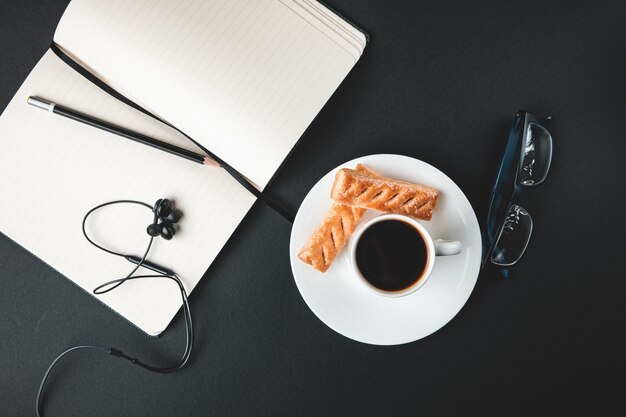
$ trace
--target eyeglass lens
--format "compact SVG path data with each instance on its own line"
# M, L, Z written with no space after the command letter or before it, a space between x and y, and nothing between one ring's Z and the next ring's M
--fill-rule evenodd
M522 256L529 242L532 232L533 224L531 216L523 207L516 205L512 205L507 213L503 226L497 239L492 253L491 260L494 264L502 266L509 266L515 264Z
M532 122L528 124L526 135L526 139L522 149L523 152L518 177L520 184L527 186L537 185L544 181L547 175L550 166L552 155L552 139L547 129L536 123Z

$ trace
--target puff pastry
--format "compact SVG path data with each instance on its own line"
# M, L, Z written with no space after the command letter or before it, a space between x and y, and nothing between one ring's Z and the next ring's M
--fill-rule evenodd
M366 210L363 208L355 207L343 204L334 203L318 228L311 236L298 254L298 258L321 272L326 272L336 257L340 252L347 242ZM360 163L356 168L357 172L363 172L373 176L378 174Z
M336 175L332 189L331 196L336 203L351 205L357 207L405 215L417 219L430 220L440 192L432 188L371 174L367 172L348 169L341 169Z

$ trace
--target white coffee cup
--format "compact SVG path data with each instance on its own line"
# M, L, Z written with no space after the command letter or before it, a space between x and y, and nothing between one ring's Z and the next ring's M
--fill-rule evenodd
M390 297L398 297L405 296L414 292L424 285L430 276L434 267L436 256L447 256L459 254L462 250L462 244L458 241L451 241L438 239L434 240L423 226L416 220L406 216L394 214L384 214L366 221L358 226L350 240L349 247L349 257L351 265L360 282L365 284L368 288L379 294ZM423 271L413 284L405 288L395 291L387 291L376 287L369 282L362 274L357 264L356 256L358 244L363 233L373 225L381 221L397 220L405 223L413 227L421 236L426 246L427 260Z

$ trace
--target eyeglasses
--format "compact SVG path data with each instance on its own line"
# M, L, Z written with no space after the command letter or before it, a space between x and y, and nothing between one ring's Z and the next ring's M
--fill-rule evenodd
M518 204L521 195L527 188L539 185L546 179L551 163L553 147L551 135L545 126L552 118L548 117L540 121L533 115L525 111L518 111L513 120L505 150L490 197L487 224L483 238L483 251L482 268L489 262L502 268L504 276L508 276L508 267L518 262L524 254L531 237L533 226L533 222L529 212Z

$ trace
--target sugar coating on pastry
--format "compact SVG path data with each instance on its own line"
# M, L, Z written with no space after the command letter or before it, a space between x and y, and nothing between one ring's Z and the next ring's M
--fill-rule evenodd
M337 203L385 212L405 215L417 219L430 220L440 192L432 188L371 174L366 172L348 169L341 169L336 175L331 192L332 199Z
M298 258L321 272L326 272L336 257L344 247L366 210L363 208L355 207L342 204L334 203L324 218L321 224L311 236L308 241L299 252ZM378 174L361 164L357 164L356 171L377 175Z
M335 203L331 208L318 228L311 236L309 240L298 254L298 258L322 272L326 272L336 257L345 245L364 213L365 209Z

